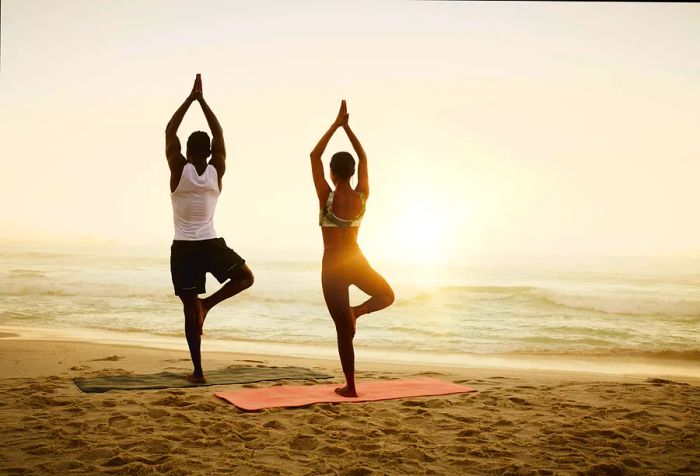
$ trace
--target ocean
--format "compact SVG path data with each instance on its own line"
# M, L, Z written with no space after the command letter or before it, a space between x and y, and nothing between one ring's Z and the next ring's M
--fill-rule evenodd
M526 366L530 368L593 370L607 368L630 373L646 367L658 372L700 375L700 330L700 259L620 258L563 264L558 261L434 268L386 263L376 266L393 286L397 298L392 308L360 318L355 343L359 359L465 366ZM54 338L77 337L100 341L186 349L181 306L171 287L167 250L160 256L122 255L91 250L54 253L5 248L0 253L0 331ZM319 261L248 260L256 278L255 286L212 310L206 321L203 349L331 357L336 355L334 328L321 295ZM350 301L361 302L363 294L353 288ZM216 290L218 283L208 276L207 291Z

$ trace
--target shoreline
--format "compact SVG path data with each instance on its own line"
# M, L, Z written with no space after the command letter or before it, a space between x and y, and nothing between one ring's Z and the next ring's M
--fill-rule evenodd
M622 355L613 360L608 356L582 356L555 354L462 354L415 351L408 352L376 350L356 345L356 362L361 365L374 367L388 365L433 368L452 370L471 370L482 369L527 372L548 372L572 374L578 373L604 376L676 378L700 381L700 365L696 362L679 359L645 359ZM89 329L78 329L74 330L10 326L0 326L0 343L7 340L94 344L182 352L188 355L185 339L174 337ZM202 344L202 354L227 354L241 356L263 356L270 359L330 362L338 363L337 350L333 347L267 342L220 340L209 338L205 334Z

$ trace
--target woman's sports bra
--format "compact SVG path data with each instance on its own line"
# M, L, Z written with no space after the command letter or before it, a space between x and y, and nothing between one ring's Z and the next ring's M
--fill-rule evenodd
M334 195L334 191L331 191L324 206L320 211L319 216L319 226L324 227L359 227L365 212L365 203L366 199L365 194L361 193L359 194L361 199L362 207L358 215L353 220L347 220L337 217L332 211L332 206Z

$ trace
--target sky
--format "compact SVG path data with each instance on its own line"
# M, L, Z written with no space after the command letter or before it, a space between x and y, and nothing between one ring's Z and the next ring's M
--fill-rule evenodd
M2 4L0 74L0 159L4 178L0 193L0 239L27 243L102 242L152 246L167 253L173 230L164 147L164 126L189 93L196 72L203 74L203 94L223 125L227 146L227 173L215 220L217 230L238 253L262 253L274 257L318 256L322 248L316 200L308 154L335 117L341 99L347 99L351 125L368 153L371 194L359 241L368 256L405 261L468 263L485 256L700 256L700 140L700 4L634 4L442 2L385 2L83 1L4 0ZM183 143L193 130L208 130L200 109L194 103L178 132ZM352 150L341 130L329 144L325 159L338 150Z

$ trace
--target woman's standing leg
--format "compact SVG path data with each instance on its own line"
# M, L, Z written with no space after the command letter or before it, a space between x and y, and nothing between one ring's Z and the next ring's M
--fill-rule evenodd
M355 332L349 304L348 284L340 277L340 273L328 268L325 259L322 274L322 283L324 298L336 328L338 351L346 381L346 386L336 389L336 393L348 397L357 397L354 376L354 355L353 340Z

